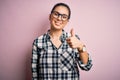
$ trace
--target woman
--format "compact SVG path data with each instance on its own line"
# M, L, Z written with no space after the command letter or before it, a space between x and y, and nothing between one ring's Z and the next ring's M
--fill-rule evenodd
M74 34L74 30L72 29L71 28L70 34L64 31L64 28L66 24L67 24L69 20L71 15L71 11L68 5L64 3L57 3L53 8L49 17L50 23L50 30L48 30L48 32L34 40L33 46L32 61L32 79L35 80L79 80L79 74L78 65L82 70L86 70L86 71L90 70L91 66L92 66L91 61L91 60L85 46L80 40L78 36Z

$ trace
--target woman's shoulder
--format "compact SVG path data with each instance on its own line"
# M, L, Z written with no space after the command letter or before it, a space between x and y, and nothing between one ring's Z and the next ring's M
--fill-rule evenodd
M43 34L37 37L34 41L41 42L42 42L46 39L47 35L46 33L44 34Z

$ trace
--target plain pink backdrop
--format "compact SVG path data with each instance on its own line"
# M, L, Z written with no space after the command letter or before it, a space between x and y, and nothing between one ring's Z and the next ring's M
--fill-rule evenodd
M44 33L49 29L49 14L54 4L58 2L63 2L67 3L70 7L72 12L71 18L68 24L65 28L66 31L69 32L71 28L74 28L76 34L78 34L83 42L87 45L87 49L91 56L93 60L93 66L91 70L87 72L80 70L81 72L80 71L81 80L120 80L120 64L119 60L120 54L120 0L67 0L17 0L0 0L0 80L31 80L31 64L32 44L34 39Z

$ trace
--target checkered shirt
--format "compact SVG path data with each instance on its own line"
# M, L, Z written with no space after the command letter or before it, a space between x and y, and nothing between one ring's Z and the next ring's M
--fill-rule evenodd
M91 66L92 66L91 61L92 61L90 57L88 63L89 64L84 65L80 59L79 54L77 49L73 49L67 44L66 39L67 38L69 37L69 34L63 30L60 39L62 43L60 47L58 48L55 47L52 43L50 39L50 35L49 34L50 30L47 30L49 31L45 34L44 34L36 39L35 39L33 43L32 54L32 80L79 80L80 76L79 78L79 74L78 65L82 70L86 70L86 71L90 70Z

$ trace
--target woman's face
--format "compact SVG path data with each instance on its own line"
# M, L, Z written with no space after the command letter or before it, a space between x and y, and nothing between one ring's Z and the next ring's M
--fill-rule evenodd
M69 12L67 8L63 6L58 6L54 9L53 13L51 13L49 18L51 26L51 29L56 30L62 30L64 28L68 21L68 18Z

